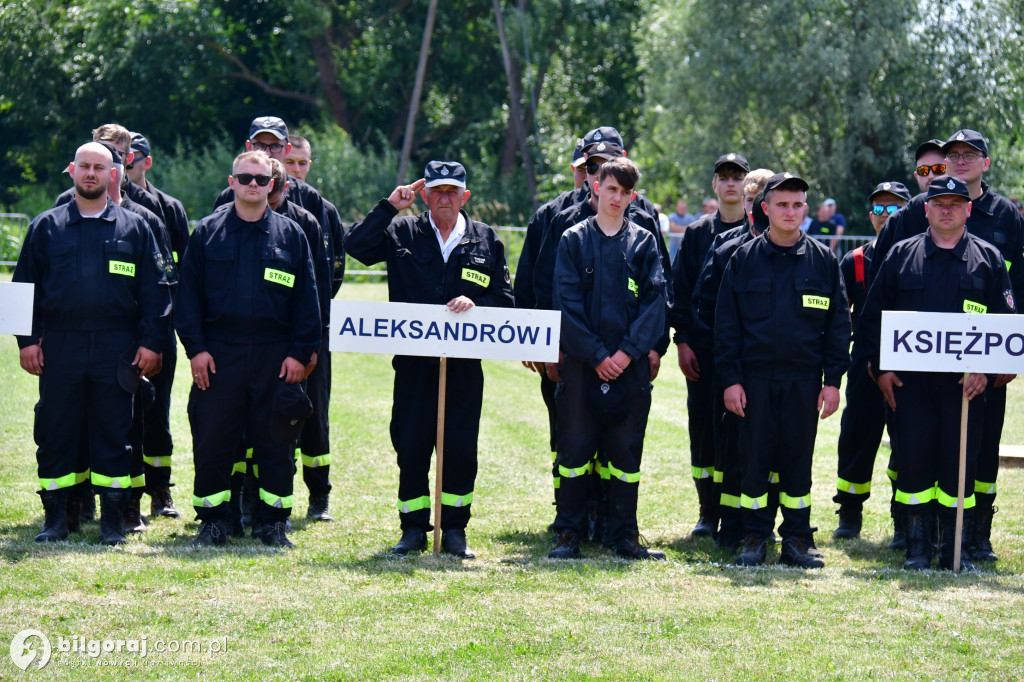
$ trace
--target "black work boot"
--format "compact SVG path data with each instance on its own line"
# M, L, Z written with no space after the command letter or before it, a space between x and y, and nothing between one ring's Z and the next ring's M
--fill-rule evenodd
M190 545L194 547L208 547L223 546L227 544L227 539L229 532L229 525L226 521L218 520L203 520L200 524L199 531L196 537L191 541Z
M994 514L999 510L994 506L979 506L974 509L973 518L969 528L968 539L970 555L973 560L981 562L993 562L998 560L998 556L994 553L991 541L991 532Z
M736 565L741 566L752 567L764 564L766 559L767 543L764 537L752 533L747 535L740 548L740 553L736 559Z
M952 509L943 509L939 515L940 551L938 564L940 569L953 570L956 534L956 508ZM978 570L971 561L971 556L967 543L967 529L973 519L971 511L965 511L961 533L960 572L974 572Z
M797 536L784 539L781 544L780 559L783 564L804 568L822 568L826 565L822 558L812 555L808 552L809 538L802 536Z
M464 529L448 529L442 531L441 544L443 553L454 556L461 559L473 559L477 556L467 546L466 534Z
M228 516L227 521L230 535L237 538L245 538L245 526L242 519L242 490L245 478L245 474L235 473L231 475L230 484L230 492L231 496L228 505Z
M155 517L160 516L167 518L180 518L181 514L176 508L173 501L169 487L154 487L147 490L151 498L151 516Z
M902 505L893 501L891 504L891 515L893 522L894 531L892 540L888 547L891 550L906 550L907 544L905 531L906 523L906 514Z
M633 560L663 560L667 557L664 552L657 550L650 550L649 544L643 536L638 534L633 534L615 543L615 551L616 555Z
M283 548L294 548L294 544L288 539L286 534L287 528L286 520L279 520L277 521L268 521L262 523L262 531L259 537L263 544L274 547Z
M553 559L571 559L580 558L580 537L574 533L568 532L563 532L556 538L554 547L548 554L548 558Z
M691 537L712 537L717 534L719 520L718 505L713 496L713 489L714 483L712 478L695 479L695 486L697 491L699 504L699 518L691 533Z
M79 484L66 489L66 523L69 533L79 532L81 526L82 502L82 493L81 489L90 484Z
M58 489L54 490L40 490L39 493L44 510L44 520L42 530L35 538L35 542L40 543L61 541L67 539L69 532L67 521L67 489Z
M141 533L147 530L146 518L141 515L141 493L132 492L129 499L124 508L123 515L123 525L125 533Z
M125 490L108 490L100 494L101 507L99 535L102 543L106 545L119 545L127 542L123 524L123 518L124 510L132 493Z
M423 551L427 545L427 537L426 532L423 528L417 527L413 527L403 530L401 538L397 544L391 548L390 553L399 556L404 556L412 552L416 552Z
M904 570L925 570L929 568L933 554L933 547L931 543L931 526L934 516L929 509L920 510L915 508L904 510L906 541L906 559L904 563Z
M83 484L79 492L79 496L81 507L80 523L90 523L95 520L96 510L96 495L90 483Z
M833 539L855 539L860 537L860 533L862 526L862 508L860 505L844 504L837 509L836 513L839 517L838 526L833 535Z
M326 493L311 493L309 497L309 504L307 512L307 518L319 522L330 522L335 520L328 512L329 506L329 495Z

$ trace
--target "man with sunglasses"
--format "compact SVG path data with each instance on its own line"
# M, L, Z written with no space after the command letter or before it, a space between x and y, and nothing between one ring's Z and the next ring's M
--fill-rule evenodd
M920 192L927 192L928 186L933 179L946 174L945 156L942 151L943 140L931 139L920 144L915 151L915 176Z
M965 183L968 188L972 207L966 222L966 231L994 245L1000 252L1006 264L1016 301L1024 295L1024 219L1010 200L992 191L983 179L991 164L987 142L979 132L967 128L955 132L942 146L948 175ZM976 493L977 507L968 537L972 557L981 561L994 561L998 558L992 550L990 536L995 507L999 449L1005 414L1006 386L1016 375L1000 374L989 384L985 393L986 405L983 439L973 486ZM890 218L878 237L869 282L891 248L900 241L923 233L928 227L925 211L926 195L922 194L915 197L902 209Z
M273 189L270 160L263 152L249 151L236 157L229 182L234 198L230 206L203 219L192 234L181 265L176 304L176 329L190 360L193 379L188 408L193 437L195 476L193 504L201 524L194 546L223 546L230 531L231 472L244 435L253 448L252 464L259 469L259 489L253 525L262 527L261 541L268 546L293 547L286 535L286 524L293 505L294 435L283 437L274 427L289 406L310 405L298 385L312 371L323 333L310 245L298 225L270 209L267 197Z
M839 522L833 537L837 539L858 538L861 530L863 505L870 495L872 469L885 425L885 405L867 371L865 355L858 353L860 344L856 333L857 325L867 293L866 273L874 254L874 240L847 253L841 262L840 267L851 312L854 333L853 360L847 376L846 393L846 406L842 414L838 448L837 492L833 499L838 505ZM868 216L877 236L886 221L911 199L909 191L902 183L891 181L878 184L869 198L870 210ZM902 524L897 521L897 510L894 504L892 510L896 532L902 536ZM888 470L891 476L896 470L892 457Z
M713 423L715 399L713 389L713 356L710 336L694 336L693 308L691 303L698 278L716 236L729 230L749 224L744 204L744 181L750 169L746 158L737 152L719 156L714 165L711 185L718 199L718 208L713 214L704 214L687 227L672 265L672 285L674 289L674 304L669 312L668 324L675 330L674 341L677 346L678 364L686 379L691 470L698 496L699 518L692 532L693 537L717 536L719 520L719 501L715 494L715 445Z

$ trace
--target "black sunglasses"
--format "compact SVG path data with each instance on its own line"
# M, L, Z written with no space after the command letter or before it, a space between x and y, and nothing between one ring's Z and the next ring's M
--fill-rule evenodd
M940 163L939 164L925 165L918 166L916 169L916 174L922 177L926 177L930 171L936 175L942 175L946 173L946 164Z
M872 215L880 216L884 213L891 215L895 214L901 207L897 205L888 205L874 204L872 207Z
M588 162L586 165L586 170L587 174L592 175L597 174L602 164Z
M233 176L237 181L243 185L250 185L254 179L257 185L261 187L267 186L272 179L272 176L260 174L242 173L238 173Z

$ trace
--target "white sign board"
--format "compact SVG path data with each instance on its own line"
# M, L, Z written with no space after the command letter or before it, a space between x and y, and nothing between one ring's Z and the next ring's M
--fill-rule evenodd
M880 347L880 365L882 371L906 370L911 371L932 372L1024 374L1024 315L997 315L966 313L930 313L891 311L883 311L882 316Z
M0 334L9 334L25 336L30 335L32 331L32 323L34 296L34 284L28 283L0 282Z
M331 302L330 351L420 356L556 362L558 358L560 323L560 312L525 309L476 307L461 313L453 313L443 305L434 305L335 300Z

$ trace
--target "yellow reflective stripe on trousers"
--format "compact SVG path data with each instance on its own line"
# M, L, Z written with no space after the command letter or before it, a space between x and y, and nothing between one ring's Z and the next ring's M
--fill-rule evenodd
M203 497L193 495L192 500L193 507L206 508L212 508L229 502L231 498L231 494L230 490L227 490Z
M79 484L90 480L91 472L90 468L85 470L85 471L75 474L75 483Z
M898 472L890 468L887 468L886 473L888 477L891 481L897 481L898 477Z
M133 489L144 488L145 486L145 474L131 477L131 486Z
M442 505L459 508L470 505L472 503L474 494L472 492L462 495L451 494L442 492L441 499Z
M955 509L957 506L957 497L954 495L950 495L944 492L940 487L936 486L935 491L935 499L942 506ZM976 504L976 499L974 493L969 496L965 496L964 505L964 509L968 509L973 508Z
M247 471L247 461L238 461L233 464L231 475L238 473L244 475Z
M145 456L144 454L143 459L144 464L157 468L167 468L171 467L170 455L150 456Z
M724 478L724 472L713 468L713 473L712 478L714 483L722 483Z
M639 483L641 476L640 471L632 472L626 472L617 468L609 462L606 469L609 471L611 478L628 483Z
M870 493L871 487L871 482L869 481L865 483L854 483L841 478L837 477L837 488L839 491L856 494L865 494Z
M424 509L429 509L431 504L431 500L429 496L421 496L421 497L403 501L404 500L399 500L397 504L397 509L402 513L408 513Z
M779 504L783 507L793 509L802 509L809 508L811 504L811 497L809 493L802 496L792 496L780 491L779 496Z
M252 469L254 478L258 479L259 477L259 468L257 464L253 463L252 465Z
M926 504L934 500L936 488L934 486L919 492L910 493L897 489L895 495L895 500L900 503L908 505L913 505Z
M262 501L272 507L280 509L292 508L294 500L294 495L290 495L285 497L278 496L271 493L260 487L259 492L259 496Z
M769 484L779 484L779 476L778 472L772 471L769 474Z
M589 463L576 468L570 468L560 465L558 466L559 474L562 478L575 478L583 476L591 471L591 465Z
M738 496L722 493L720 497L720 506L738 509L741 507L741 498Z
M767 493L756 498L751 497L745 494L741 494L740 499L740 507L755 510L765 508L768 502L768 498Z
M984 482L976 480L974 486L974 492L984 494L995 495L997 491L996 486L996 482Z
M698 480L702 479L713 478L714 467L703 467L691 466L691 473L693 478Z
M553 476L553 488L556 490L560 489L560 485L561 477L557 475Z
M39 479L40 483L40 489L45 490L54 490L71 487L77 483L79 474L71 473L60 477L49 479Z
M607 467L605 466L599 461L595 459L591 463L591 471L595 472L597 476L598 476L604 480L609 480L610 476L610 473Z
M302 463L304 467L312 468L316 468L324 466L329 466L331 462L331 458L330 454L322 454L324 455L315 456L301 455Z
M132 485L130 476L110 477L91 472L91 481L93 485L114 489L128 489Z

